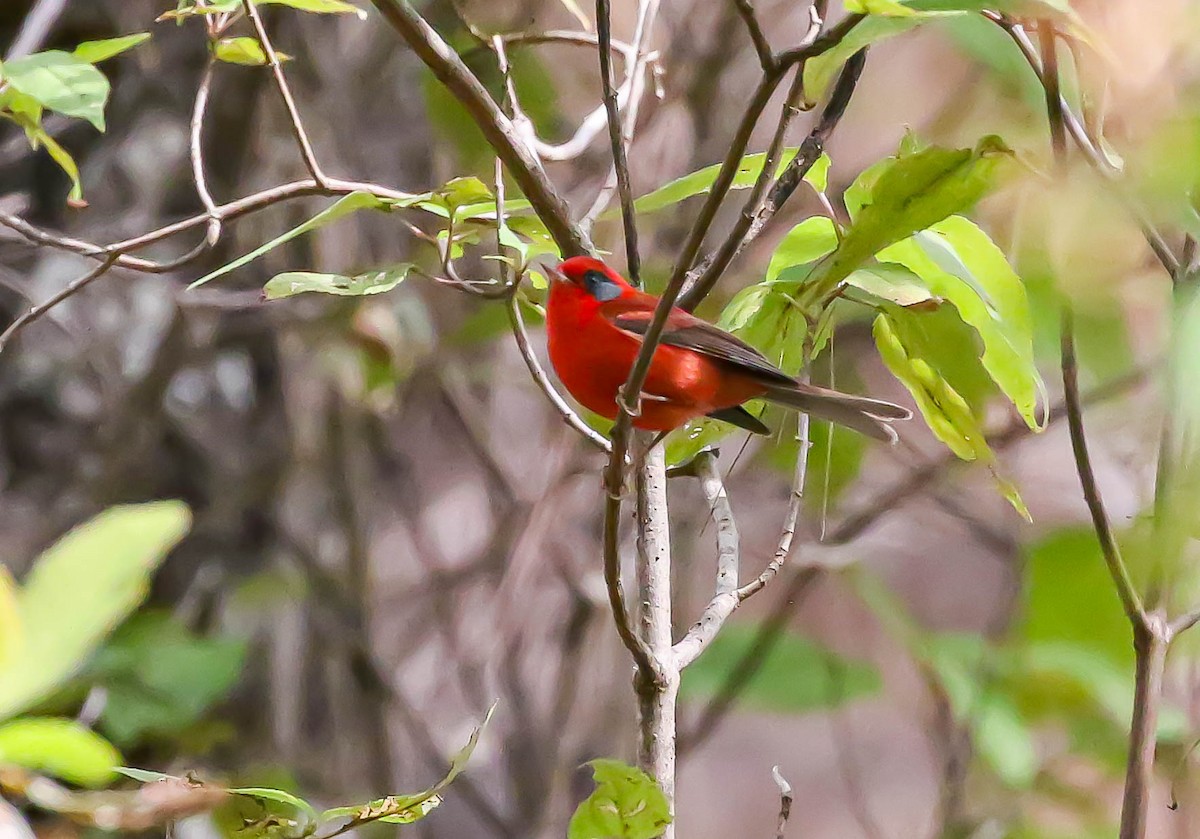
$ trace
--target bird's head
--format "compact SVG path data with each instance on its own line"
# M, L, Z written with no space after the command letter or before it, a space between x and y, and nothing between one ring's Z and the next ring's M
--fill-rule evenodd
M585 256L577 256L564 260L552 272L556 281L566 283L575 288L586 293L599 302L603 302L617 298L632 288L622 277L600 260Z

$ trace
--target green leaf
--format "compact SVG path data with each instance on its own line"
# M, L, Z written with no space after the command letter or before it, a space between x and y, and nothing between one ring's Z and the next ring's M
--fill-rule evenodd
M634 205L637 213L652 213L674 205L692 196L708 193L717 178L722 164L713 164L672 181L659 188L636 199ZM756 153L743 156L740 162L730 189L742 189L752 187L765 165L766 153ZM798 147L790 147L783 150L776 173L776 178L798 153ZM809 180L818 166L814 166L804 180Z
M642 770L612 759L597 759L590 762L596 787L590 796L580 804L571 818L568 829L568 839L656 839L672 821L669 804L659 785Z
M240 676L246 646L239 640L197 637L165 612L143 612L130 619L115 632L84 675L84 679L105 688L108 697L98 723L105 734L124 747L132 747L153 736L166 737L176 735L192 724L214 703L226 695Z
M403 824L411 823L425 817L442 802L441 792L445 789L464 771L475 748L496 707L495 702L488 710L484 718L471 732L467 744L452 757L447 774L435 784L419 793L403 795L394 795L375 800L365 805L352 805L328 809L319 816L319 822L348 817L350 826L375 821Z
M398 204L378 197L371 193L359 191L344 196L309 220L255 249L249 253L194 281L188 288L194 289L216 278L224 275L245 265L281 245L306 233L324 226L362 209L389 210L396 206L408 205L409 200ZM413 196L412 202L423 200L424 196Z
M224 62L246 66L263 66L269 64L269 59L258 40L252 37L241 36L224 38L220 39L214 46L214 55L216 59ZM276 55L281 62L290 60L290 55L277 51Z
M100 736L74 720L55 718L24 718L0 725L0 764L15 765L86 787L103 787L115 777L115 770L122 762L121 756L113 746Z
M804 178L813 188L817 193L824 193L828 187L828 177L831 164L831 160L827 153L822 152L820 156L810 169Z
M914 9L904 5L896 0L844 0L844 6L847 12L853 13L877 15L896 17L908 17L918 15Z
M1045 390L1034 360L1032 322L1028 300L1024 286L1000 250L981 229L962 216L952 216L911 238L891 246L875 255L880 262L900 264L915 273L933 294L952 303L964 321L974 327L983 343L982 364L986 371L1017 408L1031 429L1041 429L1046 417L1038 418L1038 396Z
M788 268L813 262L833 252L838 244L838 234L832 220L824 216L813 216L796 225L783 237L772 256L765 277L765 282L772 282L780 278Z
M306 819L307 823L311 824L317 820L317 813L314 807L302 798L283 790L257 787L244 787L242 788L230 788L225 791L233 794L280 803L293 808Z
M179 776L175 776L153 771L130 767L118 766L113 769L119 774L142 783L153 783L166 780L180 780Z
M837 707L852 700L877 693L882 685L878 672L868 663L845 659L793 632L786 632L777 641L753 678L747 681L738 699L748 707L761 710L794 713ZM738 623L727 625L695 662L683 672L680 696L688 700L716 695L734 669L750 651L758 637L758 626Z
M853 224L831 257L820 264L813 273L806 294L811 299L822 299L854 270L885 247L906 238L974 205L989 190L1000 161L1010 158L1011 152L996 136L982 138L974 150L931 147L892 160L883 168L872 173L874 179L869 202L859 210Z
M6 81L11 88L34 99L46 108L68 116L85 119L101 131L105 130L104 109L111 87L105 76L90 63L69 53L57 50L51 50L4 62L0 67L0 81Z
M367 272L350 277L342 275L310 272L287 272L274 276L264 287L264 294L267 300L280 299L307 292L315 292L343 296L361 296L384 293L393 290L403 281L414 266L410 263L402 263L385 269Z
M0 671L0 719L7 718L37 702L77 670L101 640L145 598L151 573L191 525L188 507L175 500L113 507L71 531L39 557L18 595L25 637L17 656Z
M476 205L490 204L489 211L493 219L496 203L490 188L477 177L470 176L453 179L440 188L434 191L432 201L444 207L453 215L461 208Z
M903 341L893 315L881 314L875 319L873 331L877 348L883 361L892 373L910 392L931 431L961 459L970 461L982 457L986 460L989 452L982 429L965 400L929 363Z
M879 307L889 303L903 307L936 306L941 302L941 298L932 293L921 277L902 265L869 265L855 270L845 280L847 285L864 293L867 304Z
M353 14L362 19L366 19L366 12L350 3L339 0L255 0L256 6L279 5L306 12L322 14ZM238 11L242 6L242 0L213 0L201 8L190 2L181 2L175 10L169 11L159 16L158 21L173 19L179 20L196 15L208 15Z
M84 42L78 45L72 53L77 58L91 64L95 64L112 58L150 39L152 35L148 32L139 32L134 34L106 39Z
M824 96L843 65L857 52L867 46L918 26L926 20L923 16L870 16L860 22L849 31L838 44L820 54L807 59L803 68L805 97L810 104L814 104Z

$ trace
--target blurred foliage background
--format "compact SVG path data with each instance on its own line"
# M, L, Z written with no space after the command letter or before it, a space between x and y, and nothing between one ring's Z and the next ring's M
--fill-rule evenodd
M584 762L633 750L630 668L610 623L600 572L598 455L562 424L533 385L512 343L503 308L411 276L386 295L260 300L267 279L295 268L351 274L404 260L432 270L436 257L391 215L362 213L294 239L216 282L188 292L186 285L316 214L327 199L300 199L236 221L212 253L165 276L114 273L52 311L0 354L0 591L22 623L0 630L0 755L84 788L111 785L115 747L123 764L296 792L325 807L431 785L495 699L495 718L435 816L403 829L420 836L558 837L591 784ZM1019 491L1033 521L1019 517L984 467L956 463L922 423L908 423L894 451L814 423L797 568L743 610L683 680L678 826L689 838L770 835L779 805L769 770L777 763L795 788L794 835L852 837L1094 837L1114 835L1132 704L1134 648L1084 508L1063 422L1034 435L977 365L978 335L964 332L963 345L939 347L966 399L992 429L997 471ZM1073 2L1096 49L1066 53L1068 97L1102 126L1103 152L1121 171L1115 188L1077 159L1053 176L1042 90L1027 63L1002 30L978 15L927 19L874 45L848 112L829 144L828 194L836 204L861 172L908 141L963 149L998 134L1020 164L970 215L1005 254L1028 293L1034 356L1047 382L1040 409L1058 404L1058 318L1064 299L1076 308L1088 428L1101 488L1136 580L1182 612L1198 603L1188 437L1166 458L1180 468L1170 519L1152 517L1160 430L1172 406L1186 432L1196 363L1189 292L1175 295L1130 206L1162 230L1188 267L1200 229L1192 194L1200 169L1200 15L1188 0ZM152 39L102 65L112 85L104 130L48 113L43 126L78 161L86 209L67 206L70 179L14 125L0 124L0 210L90 241L117 241L200 211L188 165L188 119L207 50L196 21L152 23L171 4L137 0L52 3L11 0L0 8L0 45L15 44L34 16L58 5L37 50L149 30ZM376 15L313 15L270 6L263 11L325 169L419 193L466 174L491 182L492 154L466 115ZM665 2L653 37L660 91L644 100L630 166L637 196L720 160L759 68L732 2ZM305 175L266 69L221 63L213 82L206 137L209 184L219 202ZM1185 636L1168 660L1149 836L1185 838L1200 834L1200 798L1188 758L1200 717L1196 653ZM769 441L724 440L721 462L752 572L773 555L798 445L785 430ZM515 87L542 137L564 140L599 99L592 51L553 43L512 50ZM685 480L671 482L677 619L682 630L710 596L715 537L699 489ZM427 2L422 13L461 50L473 45L463 19L490 33L579 28L569 4L551 0ZM0 309L8 320L78 276L85 262L0 229ZM838 318L832 347L812 365L815 380L912 404L875 352L869 318ZM715 320L738 290L760 281L790 228L824 211L814 191L801 192L738 262L701 313ZM661 288L696 204L690 199L640 219L648 285ZM587 207L609 167L603 136L573 160L547 166L574 206ZM228 835L266 804L245 801L177 823L175 836ZM799 38L807 26L806 4L760 0L757 12L778 45ZM44 837L82 832L50 806L24 813ZM56 762L21 755L37 720L68 719L58 730L33 732ZM619 222L607 218L595 238L621 262ZM484 51L468 59L495 93L501 81ZM615 35L633 30L633 5L616 4ZM188 247L172 240L147 253L167 259ZM762 121L750 150L764 149L772 126Z

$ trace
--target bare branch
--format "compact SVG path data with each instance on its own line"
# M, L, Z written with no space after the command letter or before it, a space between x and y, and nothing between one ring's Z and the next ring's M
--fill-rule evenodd
M1119 835L1119 839L1141 839L1145 837L1155 761L1158 713L1161 702L1166 655L1172 638L1171 629L1157 612L1146 616L1146 623L1134 626L1134 639L1136 658L1134 700Z
M775 62L775 56L768 40L758 20L753 4L750 0L735 0L736 9L746 26L762 69L766 73L773 69Z
M772 776L780 791L780 809L776 834L777 839L784 839L787 823L789 819L793 800L793 789L781 773L779 766L773 766L772 771Z
M674 647L675 666L682 670L694 661L712 641L740 602L738 586L740 555L739 535L729 499L713 453L706 451L697 456L691 464L708 504L717 532L718 555L715 593L699 619Z
M608 440L585 423L553 386L532 349L520 311L520 302L516 295L510 295L507 302L509 320L517 346L535 383L543 392L566 423L581 434L598 449L608 452L611 448Z
M254 0L242 0L244 11L252 23L257 38L266 56L278 90L288 113L292 131L299 146L306 169L318 185L326 186L327 180L319 165L285 76L278 56L263 24Z
M82 276L70 283L59 292L43 303L33 306L14 320L0 335L0 352L2 352L14 335L66 299L79 291L108 272L116 261L116 256L111 256Z
M190 124L190 156L194 182L197 193L208 215L206 241L209 246L214 246L221 236L221 221L217 212L217 208L207 184L203 155L203 125L215 68L216 58L210 54L206 62L197 91Z
M565 256L584 254L591 250L591 243L581 230L570 221L568 207L511 121L502 112L483 86L464 64L461 58L413 8L407 0L372 0L373 4L447 89L456 97L472 117L491 146L495 149Z
M793 474L793 479L789 504L782 530L774 556L760 575L754 580L739 589L736 593L739 602L744 601L763 589L778 573L790 556L797 527L802 503L810 448L809 432L810 420L808 414L800 412L798 416L798 434L799 448Z
M636 220L625 146L618 107L617 94L613 86L611 52L611 18L610 0L596 0L596 15L599 67L607 125L622 216L628 275L634 286L641 288L640 265ZM630 74L642 73L637 57ZM643 4L643 11L651 4Z

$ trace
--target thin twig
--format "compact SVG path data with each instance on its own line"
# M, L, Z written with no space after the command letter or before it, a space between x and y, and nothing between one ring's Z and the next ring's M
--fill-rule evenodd
M221 221L217 212L217 208L207 184L203 154L203 127L216 61L215 56L210 54L206 62L197 91L190 124L190 156L194 182L197 193L208 215L208 223L206 233L206 241L209 246L215 246L221 235Z
M613 84L612 74L610 0L596 0L596 27L597 31L599 67L607 125L620 204L627 261L626 265L629 279L635 287L641 288L640 263L636 219L625 147L618 106L617 94ZM630 72L638 72L635 59L635 68Z
M745 24L757 55L761 69L765 72L769 72L773 69L775 62L774 53L757 17L753 4L750 0L735 0L736 9Z
M105 274L110 270L116 261L116 256L110 256L82 276L70 283L60 291L44 302L33 306L22 314L0 333L0 353L4 350L8 343L16 333L36 320L63 301Z
M779 766L773 766L772 771L772 777L780 792L780 808L776 833L777 839L784 839L793 801L793 789L781 773Z
M546 174L540 163L509 118L505 116L480 82L465 65L460 57L412 6L408 0L372 0L373 4L447 89L456 97L470 115L488 142L499 155L553 238L564 256L580 255L591 251L591 243L580 228L571 222L567 205Z
M793 473L793 479L788 507L781 533L774 556L757 578L740 588L736 593L739 602L743 602L760 591L776 576L790 557L801 510L810 448L809 432L810 420L806 413L800 412L798 416L798 435L799 449Z
M520 310L520 302L514 294L507 299L508 315L516 344L536 385L545 395L565 422L582 435L597 448L606 452L611 450L609 440L586 424L559 393L549 379L532 348Z
M254 28L257 39L265 54L279 92L288 114L292 132L299 146L305 167L318 185L325 186L327 179L320 167L283 71L281 63L259 14L254 0L242 0L243 8Z
M740 552L739 535L728 495L712 452L706 451L697 456L692 463L716 527L718 548L717 573L714 595L698 620L673 647L675 666L682 670L698 657L709 645L740 602L738 586L739 578Z

